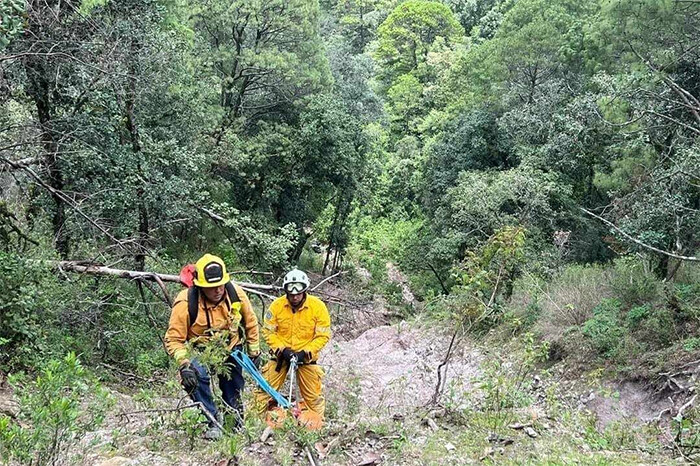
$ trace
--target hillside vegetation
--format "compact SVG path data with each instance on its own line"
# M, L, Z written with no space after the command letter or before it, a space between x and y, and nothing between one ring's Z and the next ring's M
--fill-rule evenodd
M695 463L700 461L700 166L700 3L692 0L67 0L0 1L0 464L303 464L309 452L326 464L584 464ZM129 271L173 274L208 251L222 257L237 280L274 286L293 264L311 273L315 284L341 271L317 290L331 309L334 337L324 352L329 409L326 429L315 435L291 425L262 442L263 423L248 415L246 430L216 442L203 442L200 413L188 408L162 341L170 313L168 302L181 285L76 272L88 264ZM250 293L260 317L273 291Z

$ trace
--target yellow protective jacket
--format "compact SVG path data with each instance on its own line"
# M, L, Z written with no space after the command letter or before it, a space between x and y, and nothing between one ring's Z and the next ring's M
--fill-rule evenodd
M295 351L306 351L310 353L312 361L317 361L320 350L328 343L331 336L330 321L330 316L325 304L317 297L307 294L306 300L300 309L294 312L285 295L274 300L266 314L262 332L272 352L288 347Z
M206 341L209 337L207 315L208 311L211 332L225 330L229 331L231 338L229 350L240 343L239 326L243 328L248 352L252 357L260 353L259 341L258 321L247 295L238 285L233 284L240 301L231 304L227 293L224 294L224 298L218 305L214 306L206 300L204 293L200 291L199 298L198 314L194 323L189 326L188 289L184 289L177 295L172 310L168 329L165 335L165 341L168 352L180 364L187 362L185 342L199 337L200 341Z

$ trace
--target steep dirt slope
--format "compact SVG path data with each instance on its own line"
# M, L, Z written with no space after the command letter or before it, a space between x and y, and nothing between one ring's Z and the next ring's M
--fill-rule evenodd
M395 414L401 414L427 404L432 397L437 381L436 367L443 359L449 343L449 336L438 330L432 330L403 322L396 325L372 328L353 340L332 345L325 353L321 361L327 369L327 385L329 390L340 392L347 388L344 384L349 380L355 380L360 389L361 407L375 412L378 408L388 408ZM474 378L478 375L481 356L478 350L473 348L456 350L447 372L447 384L468 391Z

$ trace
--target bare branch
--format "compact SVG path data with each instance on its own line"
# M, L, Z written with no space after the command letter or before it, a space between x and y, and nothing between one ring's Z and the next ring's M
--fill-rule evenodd
M700 262L700 257L687 256L683 256L666 251L647 244L631 236L609 221L582 207L578 208L588 215L601 221L616 231L629 240L644 248L666 256L685 261L689 261Z
M674 123L678 125L693 131L699 134L700 134L700 129L697 128L689 125L678 120L658 112L649 110L645 112L651 114L658 116Z
M75 202L61 191L56 189L45 182L30 168L27 166L18 165L4 157L0 159L14 168L21 169L28 173L34 180L51 193L59 198L71 207L112 241L123 250L128 252L128 248L120 241L94 220L82 211Z
M318 283L315 287L311 288L310 292L311 291L314 291L322 285L332 279L344 273L346 273L345 271L341 271L324 279Z

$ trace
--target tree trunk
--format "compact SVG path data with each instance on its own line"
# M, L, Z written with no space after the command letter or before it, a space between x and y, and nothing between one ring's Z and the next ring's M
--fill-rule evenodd
M439 274L432 264L429 263L427 264L429 268L433 273L437 279L441 287L444 294L447 295L449 294L449 290L448 290Z
M136 81L137 71L135 62L138 56L139 50L138 44L132 43L130 48L131 54L129 66L128 89L127 96L125 102L125 123L130 139L132 149L137 159L137 169L140 183L136 193L137 200L138 222L138 241L137 239L138 250L134 258L136 270L142 271L145 270L145 259L150 230L147 205L145 198L146 189L145 182L146 177L144 173L141 161L141 155L142 148L135 116L136 94Z
M140 271L135 271L111 268L97 264L92 264L85 261L62 261L36 260L35 263L40 264L44 264L53 269L58 269L64 272L70 272L81 273L100 276L108 276L133 280L143 280L156 282L162 288L166 282L182 284L179 275L168 274ZM275 285L266 285L248 282L236 281L234 282L248 292L265 295L263 291L273 292L277 293L281 292L282 288Z
M338 271L338 266L339 250L336 248L334 257L332 270L334 273L337 269Z
M304 231L304 227L297 228L299 236L297 243L290 259L293 262L297 262L299 259L303 251L303 249L308 239L308 235Z
M322 275L325 275L326 271L329 261L332 249L336 242L337 231L338 227L338 222L340 215L341 206L340 202L336 206L334 218L331 226L329 239L328 243L326 256L322 272Z
M45 152L45 162L49 176L48 184L57 191L63 191L65 185L63 176L58 166L59 145L55 137L52 118L54 111L50 95L53 84L51 74L47 68L47 58L39 56L28 56L23 63L29 82L28 92L35 104L40 127L42 146ZM55 191L51 194L54 204L54 209L52 219L52 224L56 248L62 258L67 258L69 254L69 236L65 229L66 214L65 203Z
M332 249L332 245L328 244L326 252L326 254L322 271L322 275L325 276L329 261Z

